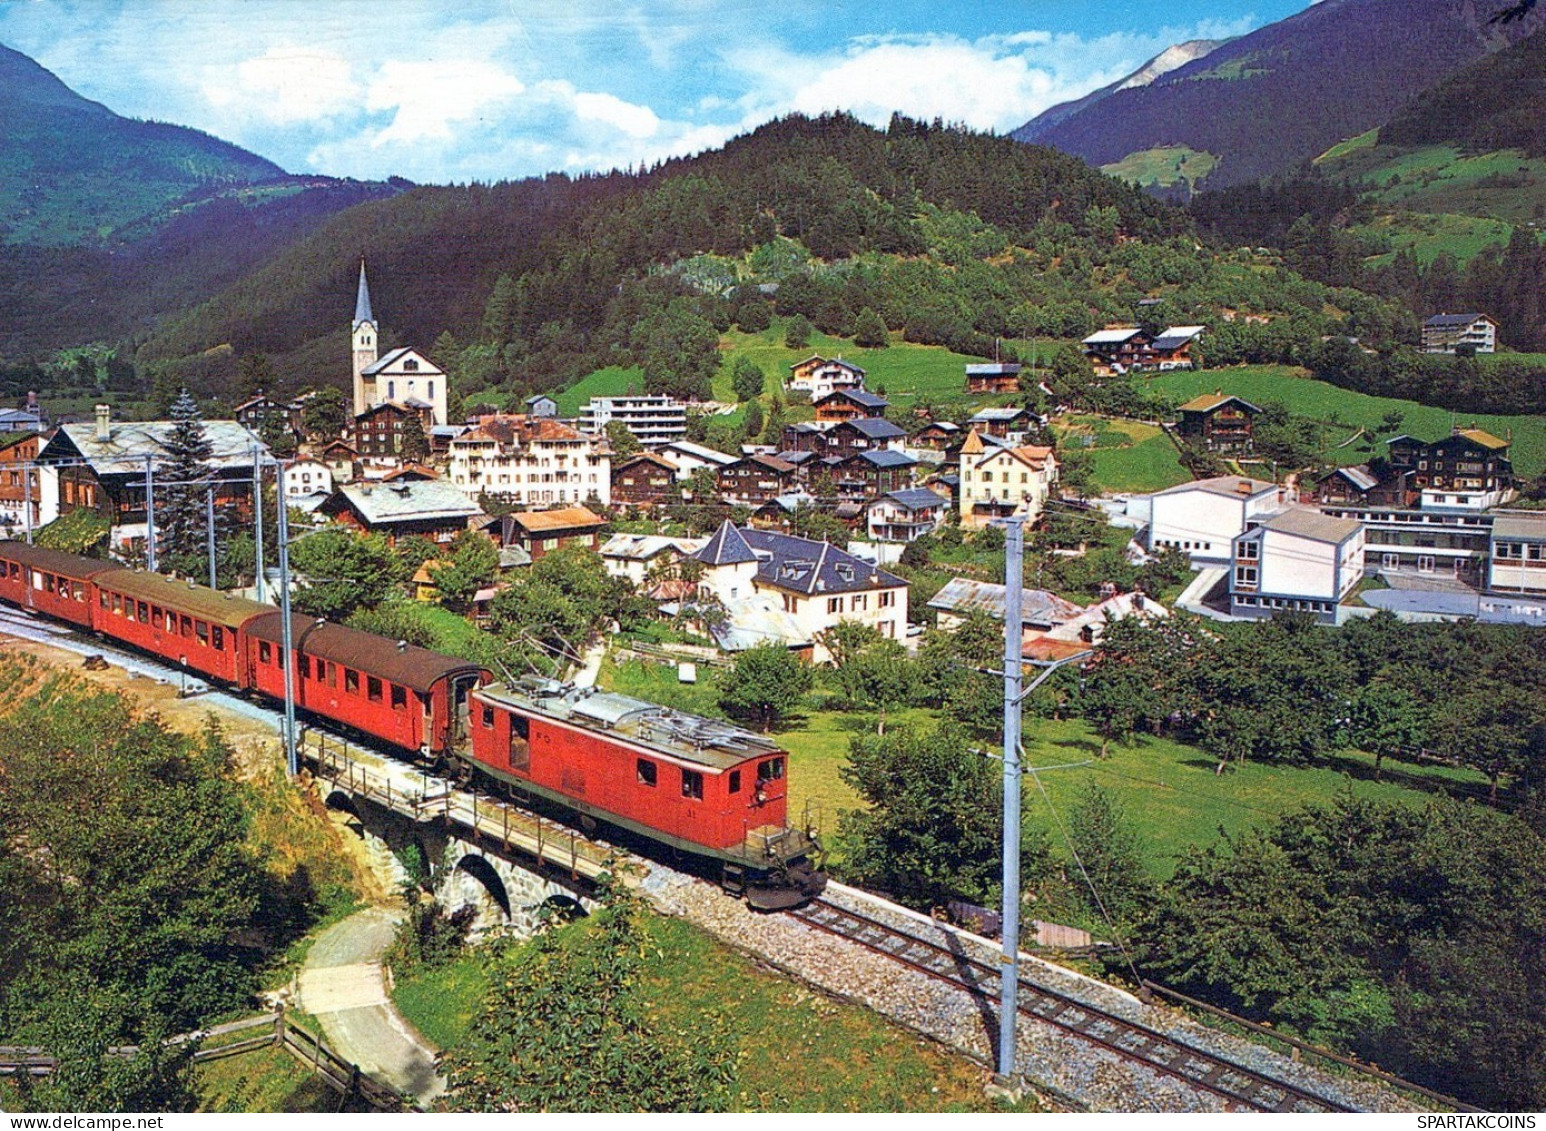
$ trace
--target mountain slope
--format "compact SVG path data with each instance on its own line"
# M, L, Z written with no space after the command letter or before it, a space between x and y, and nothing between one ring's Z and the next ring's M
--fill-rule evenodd
M1090 93L1079 99L1061 103L1049 108L1015 134L1018 140L1033 142L1049 128L1088 109L1112 94L1149 85L1163 76L1212 53L1230 40L1189 40L1169 47L1124 78Z
M263 158L195 130L167 124L124 119L98 103L84 99L27 56L0 45L0 233L8 243L55 245L100 242L120 227L195 192L233 184L248 184L285 176L284 170Z
M1059 122L1035 119L1011 134L1017 139L1055 146L1097 165L1113 164L1140 151L1169 146L1182 146L1220 158L1205 187L1221 187L1291 170L1342 140L1381 124L1411 97L1470 62L1542 27L1541 12L1509 25L1491 25L1488 0L1324 0L1305 11L1233 41L1143 87L1115 92Z

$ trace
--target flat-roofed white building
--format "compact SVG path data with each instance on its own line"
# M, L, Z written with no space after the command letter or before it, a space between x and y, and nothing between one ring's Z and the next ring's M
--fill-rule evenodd
M686 406L666 395L624 395L608 397L592 397L581 410L578 426L585 432L603 432L611 422L620 422L644 447L653 448L686 438Z
M1178 548L1190 554L1194 564L1209 562L1222 565L1231 561L1233 540L1247 529L1250 521L1284 509L1289 503L1287 489L1271 483L1240 476L1223 476L1182 484L1151 495L1148 549L1152 552Z
M1357 519L1330 516L1309 508L1294 507L1251 523L1247 530L1233 539L1233 562L1230 580L1230 603L1232 615L1266 619L1281 611L1307 612L1326 623L1336 623L1338 605L1363 579L1364 527Z
M1546 593L1546 513L1518 512L1503 512L1494 516L1490 539L1490 560L1487 586L1491 591L1507 593Z

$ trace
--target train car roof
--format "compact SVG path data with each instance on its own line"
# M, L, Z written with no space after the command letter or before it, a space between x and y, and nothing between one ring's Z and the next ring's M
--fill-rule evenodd
M726 771L751 759L785 752L769 739L721 720L709 719L617 693L581 688L538 677L527 677L514 685L498 684L479 688L479 695L495 703L529 713L550 717L603 735L613 736L653 749L666 756Z
M123 569L113 576L100 578L100 584L124 595L156 604L163 608L237 628L252 617L275 611L274 606L216 591L184 580L180 581L155 573Z
M118 563L88 558L82 556L35 546L19 541L0 541L0 557L52 573L77 578L89 578L110 570L124 570Z
M292 615L291 627L293 643L301 653L337 663L421 693L428 693L440 679L455 675L481 673L486 670L479 664L334 623ZM250 637L277 644L282 644L283 621L281 613L270 609L270 615L255 620L245 629Z

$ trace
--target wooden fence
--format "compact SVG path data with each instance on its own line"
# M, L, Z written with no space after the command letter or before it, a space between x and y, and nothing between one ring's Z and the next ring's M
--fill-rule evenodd
M390 1086L372 1078L331 1049L322 1038L293 1022L282 1010L170 1038L167 1044L201 1043L190 1059L197 1063L228 1058L270 1047L279 1047L307 1066L329 1087L345 1096L358 1098L380 1111L411 1111L415 1105ZM41 1047L0 1046L0 1076L48 1077L58 1069L60 1062ZM128 1058L139 1053L136 1046L110 1047L107 1055ZM219 1039L248 1032L257 1032L252 1036L242 1036L228 1042Z

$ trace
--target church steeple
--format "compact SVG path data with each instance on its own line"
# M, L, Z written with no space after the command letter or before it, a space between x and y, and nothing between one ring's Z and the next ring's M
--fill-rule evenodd
M374 323L371 307L366 272L365 261L362 255L360 266L356 305L353 322L354 327L358 328L362 322Z
M376 395L376 382L373 375L367 375L365 371L378 360L378 332L371 308L364 257L361 261L356 303L351 333L352 343L352 383L354 412L357 416L380 400Z

